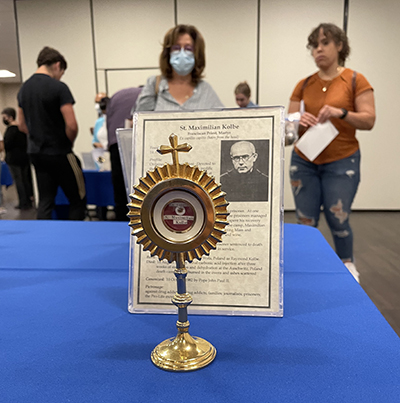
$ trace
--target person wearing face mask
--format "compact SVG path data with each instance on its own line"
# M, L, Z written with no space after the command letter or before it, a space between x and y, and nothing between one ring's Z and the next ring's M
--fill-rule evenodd
M95 99L95 109L98 115L98 117L101 117L103 114L103 112L101 108L101 100L107 97L107 94L103 92L100 92L96 94Z
M98 120L99 119L103 117L103 112L101 108L101 100L108 97L107 96L104 92L100 92L96 94L95 99L95 108L97 115L97 119L96 124ZM91 127L90 129L90 133L93 135L94 135L95 127Z
M10 170L17 189L19 202L16 208L26 210L32 208L32 202L33 192L29 157L27 153L27 135L19 130L16 121L16 112L14 108L7 107L1 112L3 123L8 127L4 135L4 146L6 154L5 160Z
M138 99L135 111L176 111L202 109L220 108L224 106L211 86L202 79L205 66L205 43L203 37L195 27L190 25L178 25L167 32L164 38L163 47L159 60L160 64L161 76L153 76L149 78Z
M92 144L94 148L102 148L107 151L108 145L107 136L106 117L106 113L107 105L110 99L111 98L105 97L101 99L99 104L102 115L98 118L94 127Z

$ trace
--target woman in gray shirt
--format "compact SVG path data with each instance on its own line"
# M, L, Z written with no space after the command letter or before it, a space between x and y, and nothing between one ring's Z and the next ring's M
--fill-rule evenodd
M220 108L224 106L211 86L202 79L202 74L205 67L205 45L203 37L194 26L186 25L178 25L168 31L164 38L163 49L160 56L160 64L161 76L153 76L149 78L137 101L136 111L178 111L183 110L188 111L202 109Z

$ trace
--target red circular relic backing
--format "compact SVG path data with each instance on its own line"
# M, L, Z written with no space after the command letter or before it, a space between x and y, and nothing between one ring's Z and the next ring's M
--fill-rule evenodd
M178 233L185 232L191 229L195 223L196 219L196 215L194 207L186 200L179 199L175 199L170 201L163 207L162 214L162 218L163 222L167 229Z

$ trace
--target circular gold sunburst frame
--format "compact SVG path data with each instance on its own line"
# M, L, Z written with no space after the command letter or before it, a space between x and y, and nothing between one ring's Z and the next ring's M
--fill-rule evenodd
M191 166L186 163L177 165L166 164L161 167L157 167L152 171L148 171L145 177L141 178L138 185L134 187L134 193L129 194L131 201L128 205L129 211L128 215L132 232L137 238L137 243L143 245L143 249L150 251L151 256L157 256L160 261L165 259L170 263L177 260L180 253L184 253L184 260L191 262L196 258L200 259L204 254L208 255L211 250L216 248L217 243L221 242L227 222L228 213L227 208L228 204L220 185L215 182L214 178L196 166ZM163 200L183 200L192 205L196 204L197 208L196 216L200 221L196 224L195 229L178 235L172 231L165 230L161 231L155 217L159 212L159 203Z

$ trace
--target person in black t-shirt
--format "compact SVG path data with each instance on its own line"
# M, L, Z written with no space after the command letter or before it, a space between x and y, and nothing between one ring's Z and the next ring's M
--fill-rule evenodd
M45 47L39 54L37 61L38 69L23 85L18 94L18 125L20 130L28 134L28 153L35 168L39 193L38 219L50 219L55 202L58 186L62 188L70 203L69 220L84 220L86 208L86 194L84 180L80 162L72 151L73 144L78 132L78 128L73 108L74 99L67 85L59 80L68 66L64 58L56 49Z
M6 153L5 160L9 167L14 181L16 185L19 200L19 204L15 207L24 210L32 208L32 195L33 197L32 183L29 158L27 152L27 135L19 130L15 120L16 116L16 112L14 108L6 108L1 112L3 123L8 127L4 135L4 146Z

